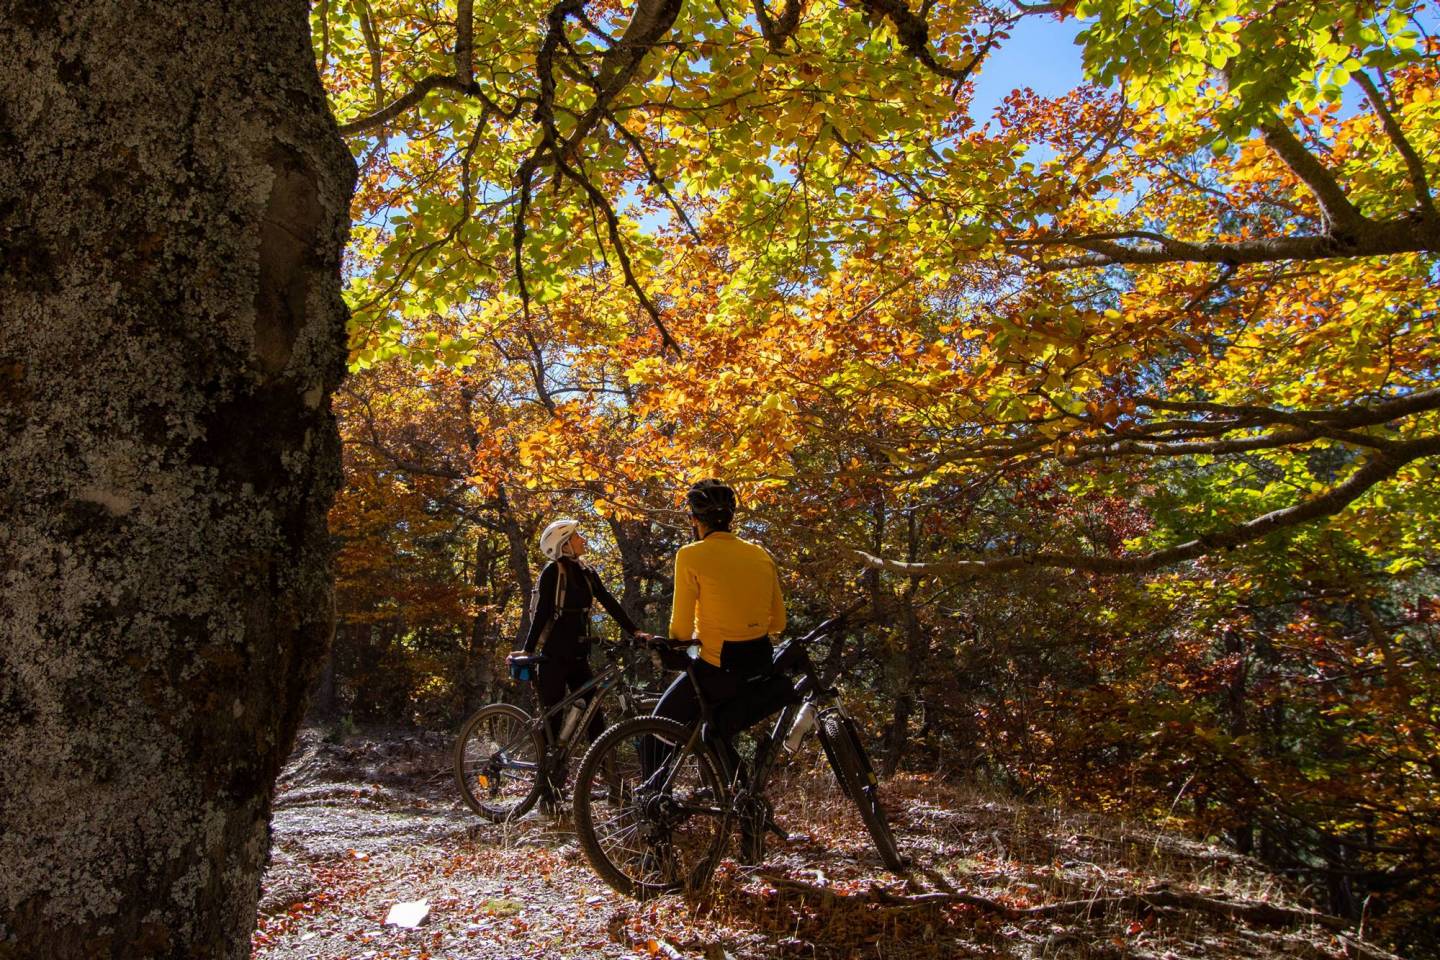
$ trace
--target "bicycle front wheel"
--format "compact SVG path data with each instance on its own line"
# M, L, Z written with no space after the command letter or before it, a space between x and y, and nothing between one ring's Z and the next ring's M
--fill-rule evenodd
M729 827L729 800L715 753L700 743L685 750L690 730L676 721L658 717L635 717L610 726L592 745L581 762L574 791L574 820L579 843L595 872L617 892L640 899L675 890L698 888L707 882L722 852Z
M822 745L843 789L856 805L875 847L887 869L896 873L902 872L906 865L898 850L893 834L878 797L878 782L852 722L834 709L822 714L818 728Z
M470 717L463 726L454 748L454 770L464 801L474 812L493 822L502 823L523 816L539 799L541 788L539 772L545 747L542 735L532 727L529 715L519 707L497 702L483 707Z

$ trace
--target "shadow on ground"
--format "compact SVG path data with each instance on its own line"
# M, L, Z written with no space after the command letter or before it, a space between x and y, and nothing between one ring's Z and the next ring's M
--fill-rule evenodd
M909 776L884 785L901 849L916 865L906 878L884 872L858 819L817 756L803 752L771 795L791 840L775 844L760 869L724 862L711 888L693 897L672 896L640 904L614 894L591 874L565 820L533 815L504 829L481 821L460 803L450 773L448 735L407 731L378 732L331 743L320 730L306 729L281 779L275 804L272 862L264 879L255 960L563 957L743 960L790 956L799 958L1066 957L1080 958L1389 957L1337 921L1312 912L1260 864L1215 847L1111 820L987 797L954 785ZM412 930L384 924L392 905L415 900L428 906L427 922Z

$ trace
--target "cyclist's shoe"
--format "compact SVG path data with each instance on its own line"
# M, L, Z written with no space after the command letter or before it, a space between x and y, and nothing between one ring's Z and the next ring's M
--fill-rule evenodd
M767 798L746 792L737 797L736 801L740 830L740 847L739 860L743 865L756 866L763 862L764 857L765 835L770 828L774 828L773 807Z

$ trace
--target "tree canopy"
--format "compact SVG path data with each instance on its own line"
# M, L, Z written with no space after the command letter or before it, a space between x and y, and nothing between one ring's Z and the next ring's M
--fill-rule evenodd
M1003 770L1010 781L1173 814L1181 794L1194 824L1233 833L1294 826L1287 857L1366 873L1377 890L1430 854L1436 829L1434 551L1440 423L1436 181L1440 131L1435 16L1423 3L1015 2L574 0L496 5L415 0L322 0L313 10L315 52L336 115L362 167L348 267L353 371L344 404L351 476L340 527L390 533L348 541L357 574L379 556L429 585L415 622L476 617L464 649L478 671L523 614L530 533L552 511L593 508L607 523L629 603L638 613L663 606L681 484L713 473L736 481L748 513L815 614L845 591L870 591L893 616L872 641L876 713L898 745L918 714L930 745ZM1055 98L1019 88L989 117L973 113L974 78L1026 17L1076 22L1089 82ZM927 683L925 663L974 683ZM355 597L371 619L389 599Z

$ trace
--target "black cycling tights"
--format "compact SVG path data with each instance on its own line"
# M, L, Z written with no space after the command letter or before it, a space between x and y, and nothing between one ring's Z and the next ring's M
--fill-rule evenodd
M773 662L773 647L768 636L749 641L727 642L722 647L721 666L717 667L703 660L693 661L693 668L705 699L711 708L714 725L709 738L727 765L727 775L738 770L738 757L731 742L736 734L793 701L793 690L785 679L775 673ZM700 716L700 705L695 688L687 674L683 673L668 687L653 713L688 726ZM654 769L665 758L658 741L642 745L642 761L647 771Z
M594 676L587 657L561 657L549 657L537 665L538 672L534 685L543 710L547 710L564 699L568 693L579 689L592 680ZM593 741L606 727L602 711L596 711L587 730L587 741ZM558 739L564 717L564 711L552 717L549 722L552 739Z

